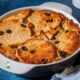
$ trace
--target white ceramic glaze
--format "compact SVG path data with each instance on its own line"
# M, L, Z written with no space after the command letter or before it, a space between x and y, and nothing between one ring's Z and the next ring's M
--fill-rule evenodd
M76 54L80 51L80 49L78 49L74 54L68 57L63 60L60 61L47 64L26 64L18 62L12 60L7 58L1 54L0 55L0 68L13 73L18 74L24 74L30 71L32 71L30 70L38 66L45 66L43 65L47 66L52 64L56 64L60 62L62 62L70 58ZM34 6L19 8L14 10L7 13L6 13L0 17L2 19L6 17L16 13L16 12L30 8L34 10L37 9L41 10L44 9L52 10L53 11L62 13L70 19L72 19L74 22L79 24L79 23L76 19L71 16L72 10L72 9L68 7L63 5L61 7L61 4L56 3L55 7L54 5L55 3L50 2L52 3L48 2L50 3L45 3L39 6ZM5 67L9 65L10 67L10 69ZM67 8L68 12L66 10ZM6 63L9 62L9 64Z
M47 2L39 6L48 7L52 7L53 9L53 7L60 10L65 12L71 15L72 15L72 9L66 5L54 2Z

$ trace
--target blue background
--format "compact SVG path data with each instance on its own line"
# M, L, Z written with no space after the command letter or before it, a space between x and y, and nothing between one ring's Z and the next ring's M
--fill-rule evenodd
M39 5L46 2L57 2L65 4L71 7L73 11L73 15L80 23L80 9L77 9L77 8L73 6L72 1L73 0L0 0L0 16L9 11L17 8L28 6L32 6ZM33 80L29 78L24 78L11 73L5 71L1 69L0 70L0 80ZM41 79L40 80L49 80L50 78L51 77L46 78L48 77ZM80 60L77 60L77 63L80 62ZM40 79L33 79L35 80L39 80ZM78 57L78 59L79 59L79 58Z

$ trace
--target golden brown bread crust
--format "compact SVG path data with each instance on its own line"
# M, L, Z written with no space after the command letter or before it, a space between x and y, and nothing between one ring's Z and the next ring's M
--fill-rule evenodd
M79 35L80 29L79 27L78 24L74 23L73 20L70 20L62 14L60 12L59 14L62 20L61 25L64 30L69 30L77 32Z
M28 21L34 24L35 26L35 32L38 32L42 30L44 31L45 30L47 26L49 26L53 28L55 28L61 23L61 19L58 13L47 10L37 10L33 12L31 16L28 17ZM45 13L50 13L50 16L45 15Z
M26 20L25 19L31 14L32 10L30 9L26 9L28 10L21 11L16 14L13 15L8 17L8 18L2 20L3 22L6 21L17 20L19 22L25 22Z
M58 61L63 59L69 56L75 52L80 46L80 29L78 25L71 20L70 20L64 15L60 13L58 13L48 10L36 10L26 9L28 10L21 11L16 14L13 15L7 18L2 20L0 23L0 52L7 57L12 59L15 60L20 61L24 63L37 64L43 64ZM22 49L21 50L22 46L25 46L25 47L23 47L23 51ZM30 50L34 50L32 51L30 53ZM28 48L28 50L25 48L26 47ZM18 47L15 47L16 46Z
M0 35L1 33L0 38L0 43L4 45L9 45L22 43L23 42L27 39L31 37L31 30L29 29L27 24L26 23L24 27L23 23L15 21L15 20L11 21L7 21L0 23ZM25 28L25 26L26 26L26 27Z
M74 24L72 20L64 20L63 19L62 24L63 29L67 30L76 31L78 33L80 30L78 26L79 25L75 23Z
M50 63L52 59L53 59L55 54L54 50L54 46L50 43L47 41L35 39L31 39L27 41L25 41L27 42L19 46L18 47L17 52L17 56L20 61L26 63L37 64L46 63ZM23 47L26 47L27 49L28 50L24 50ZM44 59L48 60L46 61L41 61Z
M17 61L18 60L16 56L16 47L14 46L1 46L0 48L0 52L5 56L9 58Z
M59 32L56 36L56 39L54 40L50 40L52 44L53 42L53 46L54 45L59 49L62 51L68 52L66 53L68 54L73 54L73 52L75 52L79 47L79 36L76 32L72 31L70 31L66 33L66 31L61 30L63 31Z

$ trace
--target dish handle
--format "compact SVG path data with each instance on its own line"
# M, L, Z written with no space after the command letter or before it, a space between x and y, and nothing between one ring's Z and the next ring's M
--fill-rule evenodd
M0 53L0 68L9 72L10 72L20 75L27 73L30 71L32 71L30 70L36 67L33 63L33 65L31 64L25 64L20 62L14 61L8 58L7 58Z
M68 6L60 3L52 2L47 2L42 4L39 6L44 7L51 7L52 8L53 7L60 10L65 12L71 15L72 15L72 9Z

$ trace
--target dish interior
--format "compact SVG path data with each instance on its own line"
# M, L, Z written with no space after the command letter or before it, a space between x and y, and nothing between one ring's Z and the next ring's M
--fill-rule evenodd
M13 60L18 61L23 63L34 64L46 64L54 62L59 62L57 61L63 60L68 57L74 54L75 51L77 51L80 45L80 29L77 20L76 20L72 17L64 12L62 12L59 10L54 9L54 12L51 8L49 9L44 9L39 7L39 9L34 7L30 9L29 7L26 9L24 8L12 11L2 16L1 15L0 26L0 52L5 56Z

